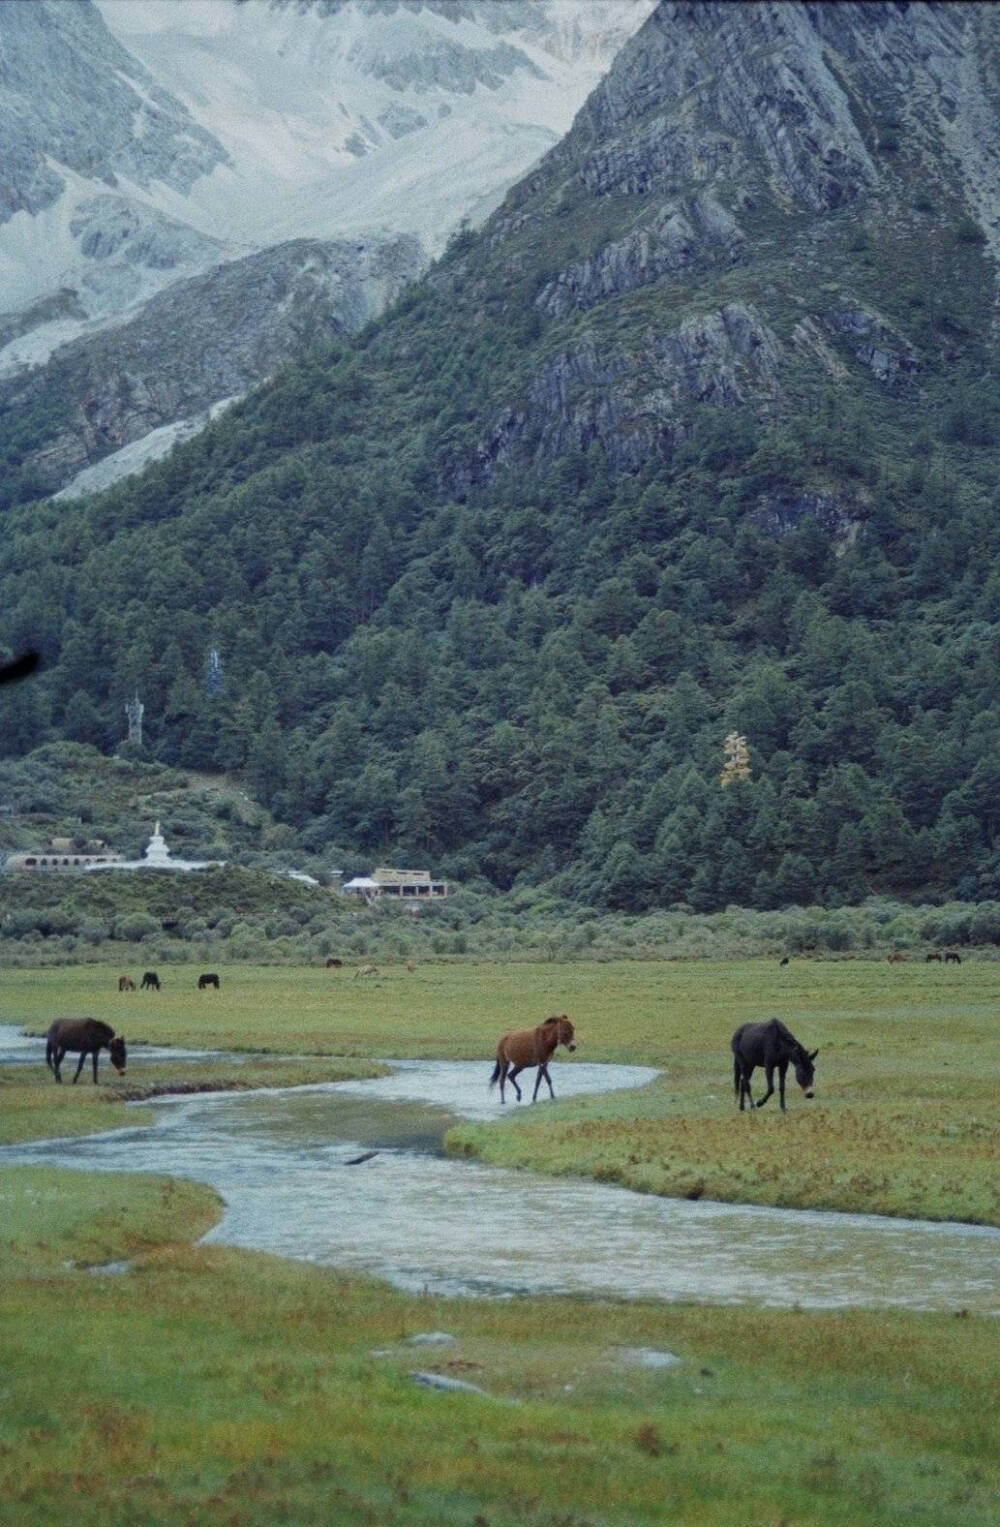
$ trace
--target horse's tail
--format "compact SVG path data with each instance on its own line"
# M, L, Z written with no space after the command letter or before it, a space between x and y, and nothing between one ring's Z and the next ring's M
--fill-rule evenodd
M734 1091L737 1097L739 1097L741 1089L742 1070L739 1058L734 1053Z
M46 1064L49 1069L54 1071L53 1057L55 1047L52 1038L47 1036L45 1056Z
M502 1059L498 1056L489 1084L490 1090L496 1085L500 1078L502 1069Z

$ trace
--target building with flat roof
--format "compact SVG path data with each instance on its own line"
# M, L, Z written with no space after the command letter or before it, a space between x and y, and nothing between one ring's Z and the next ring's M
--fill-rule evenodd
M370 876L359 876L345 883L342 888L344 893L361 896L368 901L384 895L409 900L446 897L450 888L446 882L432 879L430 872L425 870L401 870L383 866L375 869Z

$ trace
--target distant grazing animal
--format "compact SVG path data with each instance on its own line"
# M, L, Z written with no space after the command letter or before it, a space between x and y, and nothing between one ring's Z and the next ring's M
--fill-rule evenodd
M199 976L198 981L198 989L201 990L213 987L218 991L220 988L220 982L218 974L214 973L204 973Z
M377 976L379 973L378 967L372 965L359 966L355 973L355 978L360 977L368 977Z
M774 1091L774 1070L778 1069L780 1108L785 1112L785 1077L789 1064L793 1065L797 1082L808 1099L814 1096L814 1063L818 1050L808 1053L779 1019L741 1025L734 1033L730 1044L734 1058L734 1086L741 1112L748 1101L751 1108L764 1106ZM768 1091L754 1104L751 1088L751 1075L758 1064L764 1067Z
M780 961L780 966L787 966L789 963L789 958L786 954Z
M942 956L941 952L932 950L927 953L926 958L926 963L935 962L942 963Z
M888 956L887 959L888 963L893 964L902 963L905 957L901 952L896 951Z
M124 1038L116 1035L110 1025L92 1018L56 1020L49 1027L46 1043L46 1064L54 1073L56 1082L61 1082L60 1065L67 1052L79 1052L80 1058L73 1081L77 1081L88 1054L92 1056L93 1080L97 1084L99 1050L108 1048L111 1063L120 1074L124 1074L126 1067L126 1048Z
M140 989L151 989L160 990L161 983L157 974L155 971L146 971L143 975L140 984Z
M135 983L129 976L123 975L119 977L118 988L119 992L132 991L136 990Z
M961 959L957 952L951 951L946 951L944 955L944 963L950 963L961 964Z
M326 960L325 965L327 969L338 969L342 968L343 962L341 958L331 957Z
M499 1080L501 1104L505 1102L504 1092L505 1082L509 1080L520 1102L523 1096L515 1078L524 1068L538 1067L532 1101L536 1101L541 1079L545 1078L552 1098L555 1098L547 1064L560 1043L572 1052L576 1049L574 1026L566 1014L547 1018L535 1028L508 1033L499 1040L496 1063L489 1084L491 1089Z
M408 973L414 973L416 968L415 964L412 962L407 962L405 967Z

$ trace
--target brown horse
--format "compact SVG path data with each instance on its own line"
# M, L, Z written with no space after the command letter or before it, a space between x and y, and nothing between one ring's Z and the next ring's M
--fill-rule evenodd
M80 1060L72 1082L77 1081L89 1053L92 1058L94 1084L97 1082L99 1050L108 1048L111 1063L120 1074L124 1074L126 1067L126 1048L124 1038L116 1035L110 1025L92 1018L55 1020L47 1032L46 1051L46 1064L54 1073L56 1082L61 1082L60 1065L67 1051L80 1053Z
M119 992L131 991L135 991L135 981L126 975L119 976L118 987Z
M520 1103L522 1095L515 1078L525 1068L538 1067L532 1101L536 1101L541 1079L545 1078L552 1098L554 1094L547 1063L560 1043L572 1052L576 1048L573 1024L566 1015L548 1017L537 1028L511 1032L502 1037L498 1045L496 1063L489 1085L491 1089L499 1080L501 1104L505 1102L504 1091L505 1081L509 1080Z

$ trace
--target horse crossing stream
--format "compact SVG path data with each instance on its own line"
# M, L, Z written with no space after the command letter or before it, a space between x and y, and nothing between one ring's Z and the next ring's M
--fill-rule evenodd
M156 1099L155 1110L137 1103L134 1127L80 1139L49 1140L0 1150L0 1163L33 1162L86 1170L145 1171L197 1179L214 1187L226 1203L223 1218L205 1239L381 1276L402 1288L464 1297L548 1293L807 1307L868 1306L1000 1313L1000 1232L991 1228L661 1199L585 1180L545 1178L447 1156L441 1143L455 1118L499 1119L501 1110L482 1062L394 1061L388 1077L302 1088ZM571 1062L553 1068L559 1097L641 1085L657 1074L645 1068ZM128 1059L142 1064L138 1047Z

